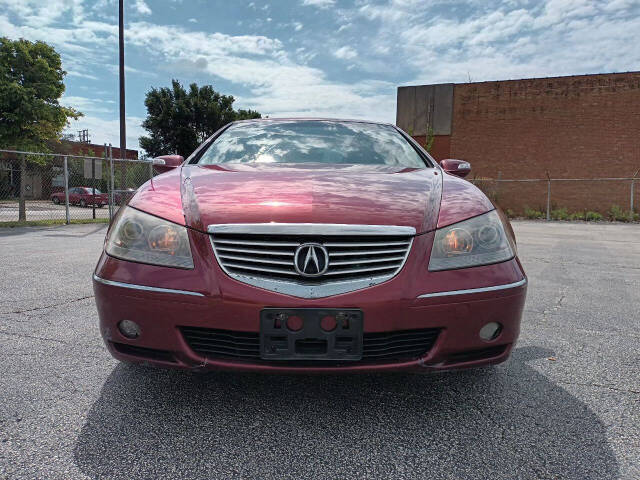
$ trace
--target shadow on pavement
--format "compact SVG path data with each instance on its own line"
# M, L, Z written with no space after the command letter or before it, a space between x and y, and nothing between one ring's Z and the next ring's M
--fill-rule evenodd
M110 375L79 436L74 453L77 466L91 478L331 478L521 478L603 479L618 477L617 461L605 438L605 428L593 412L580 401L526 364L530 360L550 356L551 352L533 347L515 349L510 361L501 367L436 375L296 376L262 376L251 374L212 373L202 374L151 369L121 364Z

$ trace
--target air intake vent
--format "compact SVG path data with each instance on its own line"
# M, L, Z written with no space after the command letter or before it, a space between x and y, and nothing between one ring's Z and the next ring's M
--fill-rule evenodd
M258 333L243 332L195 327L181 327L180 329L187 343L193 351L204 357L213 358L260 359L260 341Z
M305 224L285 224L288 228L284 228L282 233L253 233L251 225L237 226L232 233L226 230L216 231L215 226L210 227L212 244L219 263L223 270L233 278L263 288L302 297L312 298L339 294L378 284L395 276L403 266L411 246L415 230L409 227L379 226L320 225L314 224L305 231ZM237 231L246 227L244 232Z
M373 333L365 333L363 337L363 359L383 361L384 360L396 360L417 358L428 352L436 341L440 329L422 329L420 330L412 330L391 332Z
M193 351L202 356L213 359L232 359L248 361L252 363L265 363L260 357L260 341L258 333L223 330L198 327L180 327L181 332L187 343ZM362 360L353 362L343 362L348 364L371 363L388 363L415 359L427 353L433 346L439 333L440 329L423 329L417 330L371 333L363 333L363 353ZM271 360L270 364L277 363Z

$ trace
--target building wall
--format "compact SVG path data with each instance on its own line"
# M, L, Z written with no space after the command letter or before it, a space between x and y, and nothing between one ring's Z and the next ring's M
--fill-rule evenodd
M64 140L59 143L51 145L51 151L58 153L66 153L70 155L87 155L92 152L94 157L101 157L104 155L105 151L104 145L80 143L81 142L73 142ZM126 159L138 159L138 150L126 149ZM120 153L120 148L116 147L112 147L112 156L117 159L121 158Z
M437 138L431 153L438 159L448 157L466 159L472 164L471 178L480 177L509 179L546 178L547 171L552 178L631 177L640 167L640 72L609 74L458 84L454 85L452 122L448 148L445 140ZM629 209L630 182L553 182L552 187L552 202L555 206L578 210L588 209L606 212L614 203ZM546 204L547 183L501 183L498 188L491 182L482 182L504 208L520 211L526 206L538 209ZM636 210L640 205L640 185L636 185Z
M429 152L433 157L439 160L445 159L450 157L451 143L451 135L434 135L433 142L431 148ZM425 135L421 135L412 137L415 139L424 147L426 146L426 142L427 140Z

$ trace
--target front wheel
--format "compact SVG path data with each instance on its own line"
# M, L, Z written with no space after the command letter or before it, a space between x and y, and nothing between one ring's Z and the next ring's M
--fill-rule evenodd
M81 199L79 205L81 206L79 207L85 208L87 205L86 201L83 199Z
M60 203L60 199L57 197L53 197L53 199L52 200L54 204L59 205Z

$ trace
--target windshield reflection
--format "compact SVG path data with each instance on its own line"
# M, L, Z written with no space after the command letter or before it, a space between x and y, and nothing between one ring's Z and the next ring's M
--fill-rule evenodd
M408 142L392 126L359 122L309 120L305 121L292 121L267 121L244 123L233 125L218 137L199 159L198 164L205 165L232 163L252 163L257 164L294 163L351 164L396 166L414 168L425 168L425 162Z

